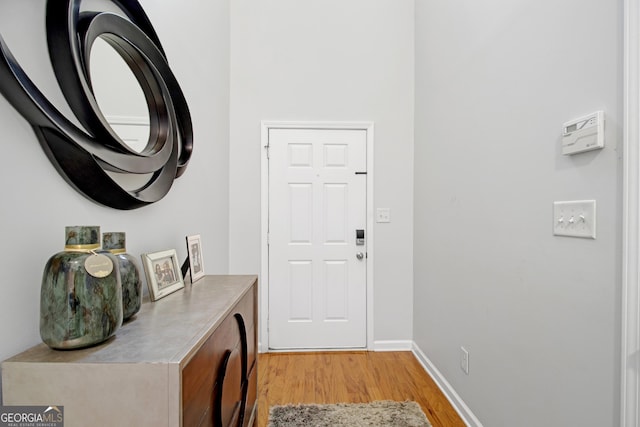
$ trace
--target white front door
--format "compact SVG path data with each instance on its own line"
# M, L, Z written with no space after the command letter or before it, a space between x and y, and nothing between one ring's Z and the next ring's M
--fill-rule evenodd
M350 348L365 348L367 343L366 334L366 262L366 130L302 129L269 129L269 226L269 347L273 349ZM356 244L357 230L362 230L365 239L360 246Z

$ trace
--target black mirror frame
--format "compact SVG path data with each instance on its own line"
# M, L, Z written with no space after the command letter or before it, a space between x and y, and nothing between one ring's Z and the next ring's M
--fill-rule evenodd
M80 0L48 0L46 11L47 42L54 73L70 108L84 129L80 129L53 106L27 76L0 36L0 92L31 124L46 154L58 171L74 188L93 201L117 209L135 209L158 201L168 193L175 179L184 173L192 153L193 135L190 113L184 96L175 77L168 66L164 51L150 22L137 0L112 0L129 18L107 12L80 12ZM115 49L129 66L144 92L150 116L150 136L146 147L140 154L128 147L109 126L94 97L88 66L92 43L97 37L101 37ZM151 174L146 183L138 189L128 191L110 177L107 171L123 174Z

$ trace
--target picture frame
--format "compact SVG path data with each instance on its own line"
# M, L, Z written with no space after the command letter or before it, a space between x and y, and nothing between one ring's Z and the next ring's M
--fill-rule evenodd
M175 249L172 249L163 251L143 254L141 255L147 281L148 288L151 301L156 301L168 295L185 287L178 261L177 254Z
M194 283L205 275L202 251L202 242L200 234L196 235L186 236L189 265L189 269L191 277L191 282Z

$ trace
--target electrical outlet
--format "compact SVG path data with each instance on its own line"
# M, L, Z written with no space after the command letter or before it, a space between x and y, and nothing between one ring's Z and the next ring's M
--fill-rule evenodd
M460 347L460 366L463 372L467 375L469 375L469 354L467 350L463 347Z

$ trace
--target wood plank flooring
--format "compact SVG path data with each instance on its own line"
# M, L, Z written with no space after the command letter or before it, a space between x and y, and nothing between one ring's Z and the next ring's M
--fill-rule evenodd
M267 426L269 406L291 403L358 403L378 400L415 401L420 405L433 427L457 427L465 425L448 401L411 352L316 352L312 353L263 353L258 356L258 427Z

